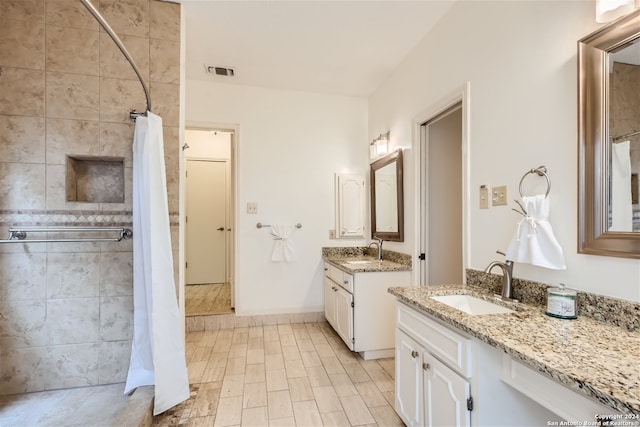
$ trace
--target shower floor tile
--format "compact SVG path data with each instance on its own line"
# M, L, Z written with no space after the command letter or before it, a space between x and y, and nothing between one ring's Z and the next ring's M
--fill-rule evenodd
M151 422L151 413L153 393L153 387L143 387L139 389L130 397L123 395L124 383L100 386L48 391L4 396L0 396L0 426L44 426L148 426Z

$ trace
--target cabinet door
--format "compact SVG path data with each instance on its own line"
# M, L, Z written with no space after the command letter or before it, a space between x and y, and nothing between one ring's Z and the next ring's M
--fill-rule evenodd
M336 174L336 238L359 238L364 237L365 233L366 201L365 180L363 176L359 175Z
M396 329L395 362L395 409L407 426L423 426L423 384L422 355L425 351L423 347L399 329Z
M354 335L353 330L353 309L352 305L353 301L353 295L339 286L336 286L337 290L335 292L335 324L334 328L336 331L351 350L353 350L354 346L353 339Z
M430 354L426 352L423 356L424 378L424 426L470 426L470 412L467 408L467 400L470 396L469 382L464 379Z
M325 276L324 281L324 287L325 309L325 317L329 324L336 328L335 316L335 290L337 286L332 280Z

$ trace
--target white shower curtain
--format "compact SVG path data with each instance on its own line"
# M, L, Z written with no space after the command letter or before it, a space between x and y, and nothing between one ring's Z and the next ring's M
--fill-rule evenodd
M125 389L125 395L139 386L155 385L154 416L189 398L189 386L180 316L176 296L170 235L162 127L162 118L147 111L147 117L139 116L136 121L133 148L133 227L134 295L134 332L130 364Z

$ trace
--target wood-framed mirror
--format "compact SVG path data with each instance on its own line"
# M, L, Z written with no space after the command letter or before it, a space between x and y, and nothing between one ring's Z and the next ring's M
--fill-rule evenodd
M402 149L399 149L377 160L370 165L371 209L371 223L372 237L390 241L404 242L404 238L403 163Z
M640 168L640 10L636 10L587 36L578 42L579 114L579 158L578 253L633 258L640 258L640 208L638 196L637 175Z

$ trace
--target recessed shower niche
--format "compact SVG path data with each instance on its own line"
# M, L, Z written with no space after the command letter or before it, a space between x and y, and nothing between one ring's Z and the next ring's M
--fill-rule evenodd
M112 157L70 156L66 157L66 201L71 202L104 203L125 203L125 188L124 157Z

